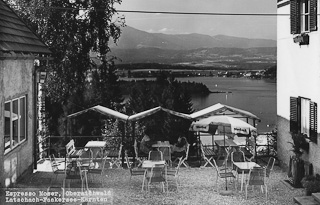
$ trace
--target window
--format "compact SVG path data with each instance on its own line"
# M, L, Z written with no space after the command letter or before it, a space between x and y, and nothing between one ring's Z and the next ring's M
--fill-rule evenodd
M291 33L294 34L298 34L306 32L316 31L317 29L317 0L290 0L290 13Z
M26 131L27 125L27 120L26 116L27 112L26 103L26 98L25 96L9 101L5 102L5 111L4 132L4 144L5 142L4 151L6 153L13 149L15 147L22 142L27 139L27 129Z
M290 100L290 131L294 133L299 133L306 134L312 142L318 143L317 142L317 103L313 102L309 99L300 97L296 98L297 97L291 97Z

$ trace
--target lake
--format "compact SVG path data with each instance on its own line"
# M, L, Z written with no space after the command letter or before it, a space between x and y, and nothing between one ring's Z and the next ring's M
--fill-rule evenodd
M256 126L259 133L264 132L268 132L275 128L276 124L276 83L274 80L262 79L261 80L244 78L235 78L213 77L193 77L191 78L178 78L176 79L182 82L197 82L205 84L209 89L211 91L221 91L227 93L212 93L206 96L192 96L193 106L195 110L200 110L215 104L219 103L231 106L251 112L260 118L262 122L257 122Z

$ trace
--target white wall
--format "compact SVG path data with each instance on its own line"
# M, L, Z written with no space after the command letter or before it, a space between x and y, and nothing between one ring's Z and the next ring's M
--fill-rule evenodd
M290 4L286 5L286 6L278 8L278 12L277 23L277 93L278 139L278 156L281 161L286 164L289 162L289 156L294 154L288 150L292 149L288 141L292 140L289 132L290 104L290 97L297 97L299 96L309 98L318 104L318 133L319 129L320 91L320 36L319 31L309 32L309 45L299 45L298 43L294 43L293 39L296 35L290 34L290 16L285 14L290 14ZM316 168L320 170L320 160L314 160L320 157L319 146L311 142L309 155L305 155L303 159L310 161ZM320 20L318 14L318 31Z

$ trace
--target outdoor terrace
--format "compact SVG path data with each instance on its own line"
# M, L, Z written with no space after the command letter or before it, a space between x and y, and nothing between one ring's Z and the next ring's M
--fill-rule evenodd
M260 192L258 188L248 190L248 199L245 199L245 192L240 192L240 186L237 191L232 184L228 183L228 189L233 190L233 194L229 196L223 196L218 192L225 189L225 183L224 179L218 179L218 187L215 187L216 171L211 167L207 167L203 168L195 167L188 168L182 167L179 172L180 180L181 184L178 191L174 183L169 183L169 193L162 193L160 185L153 188L148 192L141 190L143 176L133 176L130 182L130 173L128 169L107 168L105 174L100 178L95 178L93 182L89 184L89 189L101 188L101 179L103 182L103 186L102 190L110 191L111 197L107 204L160 204L219 204L246 205L269 204L282 205L294 204L293 198L297 196L305 196L305 189L294 189L282 181L287 178L287 173L283 171L275 164L268 188L269 197L267 202L264 194ZM23 190L28 190L28 188L33 188L46 191L50 184L53 178L51 190L60 189L64 175L58 175L58 178L55 182L55 177L52 172L49 160L45 160L38 164L38 170L30 176L28 176L15 185ZM73 184L71 191L76 190L75 187L80 187L80 184ZM78 203L65 203L68 204L80 204ZM263 162L257 162L263 166Z

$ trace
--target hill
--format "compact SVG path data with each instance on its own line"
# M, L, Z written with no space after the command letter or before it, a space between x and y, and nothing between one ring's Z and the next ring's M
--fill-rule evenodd
M256 39L244 38L221 35L212 36L194 33L190 34L185 34L171 35L160 33L150 33L143 31L128 26L124 28L123 27L121 36L117 45L111 43L111 48L125 49L154 48L164 49L181 50L186 50L202 48L212 48L216 47L231 48L245 48L268 47L276 47L276 41L268 39Z

